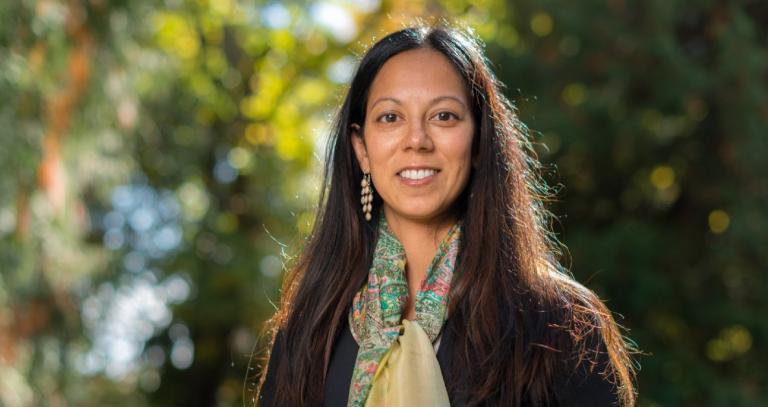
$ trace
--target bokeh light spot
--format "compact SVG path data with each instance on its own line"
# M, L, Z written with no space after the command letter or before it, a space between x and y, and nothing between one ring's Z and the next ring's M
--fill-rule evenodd
M252 165L253 161L251 152L244 148L240 147L235 147L229 151L228 156L228 160L231 165L235 168L241 171L248 168Z
M711 211L708 217L708 222L710 230L716 234L724 233L723 232L728 229L730 222L730 217L726 211L718 209Z
M580 83L573 83L566 85L562 92L561 97L564 103L570 106L577 106L581 104L585 101L587 95L587 91L586 86Z
M197 56L199 52L200 45L197 32L188 22L186 17L172 13L160 13L155 17L156 35L158 44L167 52L182 59L191 59Z
M171 361L174 367L181 370L187 369L192 365L194 358L194 345L192 341L189 337L183 337L176 340L173 345L171 352Z
M267 277L274 278L278 277L282 270L282 263L279 257L273 255L269 255L262 258L260 262L260 270L263 275Z
M291 22L291 16L289 10L282 4L276 2L261 9L261 21L268 27L273 29L286 28Z
M156 391L160 386L161 382L161 378L159 373L155 369L151 369L141 373L139 377L139 385L142 390L148 393Z
M538 12L531 18L530 25L531 29L536 35L541 36L545 36L549 35L552 31L553 27L553 22L552 18L548 13L544 12Z
M196 221L202 218L208 210L209 204L209 199L206 190L197 183L191 181L187 181L178 189L177 193L179 202L181 203L182 211L184 218L190 221Z
M270 141L269 136L269 130L267 126L262 124L252 123L247 125L245 129L245 137L248 142L254 145L266 144Z
M650 180L654 187L658 189L666 189L670 187L674 184L675 180L675 172L673 168L667 165L657 165L652 171L650 175Z
M753 341L751 333L744 327L740 325L735 325L722 330L717 337L708 342L706 352L709 359L720 362L731 360L746 353L751 349Z

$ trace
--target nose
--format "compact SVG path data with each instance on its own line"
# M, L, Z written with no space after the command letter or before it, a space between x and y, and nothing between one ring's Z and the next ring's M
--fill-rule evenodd
M407 130L405 146L406 149L423 150L431 150L433 146L432 140L423 121L420 120L410 121Z

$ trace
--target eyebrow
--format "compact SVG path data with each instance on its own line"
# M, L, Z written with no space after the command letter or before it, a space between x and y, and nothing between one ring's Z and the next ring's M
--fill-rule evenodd
M444 96L439 96L433 99L429 103L431 106L441 101L446 100L452 100L459 103L466 109L466 104L459 98L455 96L449 95L442 95ZM402 106L402 102L398 99L393 97L380 97L372 104L370 109L373 109L375 106L377 104L384 101L389 101Z

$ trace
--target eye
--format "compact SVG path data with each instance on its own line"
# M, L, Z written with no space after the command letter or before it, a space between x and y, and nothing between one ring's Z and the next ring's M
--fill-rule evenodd
M397 120L398 116L394 113L386 113L378 117L377 121L387 123L393 123Z
M443 111L438 113L433 117L435 118L439 121L448 121L454 119L458 120L458 116L455 114L451 112L445 111Z

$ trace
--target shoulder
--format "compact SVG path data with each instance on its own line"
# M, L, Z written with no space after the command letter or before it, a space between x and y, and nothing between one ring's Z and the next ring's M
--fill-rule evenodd
M257 394L259 401L258 405L263 406L271 406L275 405L276 391L276 387L277 365L283 353L285 338L284 334L282 330L276 330L273 334L272 345L267 356L268 362L265 372L262 372L260 388Z
M602 343L601 339L604 333L617 327L611 312L595 292L578 282L566 271L560 270L556 266L549 265L538 269L543 281L547 282L546 292L549 298L550 307L560 312L555 312L559 317L561 325L567 329L575 343L590 342L594 347Z
M549 280L553 283L554 305L560 309L558 325L563 331L565 339L559 374L556 383L559 405L572 406L588 406L632 405L632 387L633 369L629 355L630 349L613 317L612 313L595 293L562 271L553 268L547 271Z
M581 357L575 356L561 361L562 367L555 381L554 391L558 406L622 406L620 385L612 371L610 359L603 345L595 345L594 354Z

